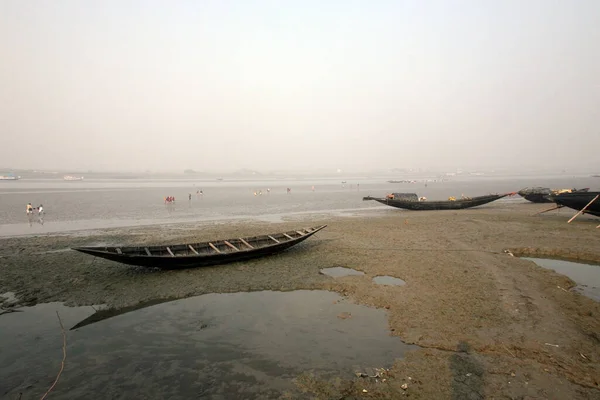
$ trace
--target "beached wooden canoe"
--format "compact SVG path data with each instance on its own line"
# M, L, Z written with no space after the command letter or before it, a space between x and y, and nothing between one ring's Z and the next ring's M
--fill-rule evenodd
M564 193L577 192L588 192L590 188L576 189L554 189L539 187L535 187L533 188L526 188L519 191L518 194L522 197L531 202L536 203L553 203L552 195L556 195Z
M579 192L565 193L551 196L552 199L560 208L565 206L580 211L585 208L584 212L595 216L600 217L600 192Z
M72 249L80 252L125 264L162 269L178 269L222 264L265 256L283 251L305 240L327 226L328 225L262 236L217 240L209 242L168 245L142 247L138 246L90 247L77 247Z
M506 194L496 194L462 199L439 201L426 201L397 199L377 198L368 196L363 198L363 200L374 200L378 202L389 206L411 210L451 210L464 209L478 206L489 203L504 197L515 194L516 193L508 193Z

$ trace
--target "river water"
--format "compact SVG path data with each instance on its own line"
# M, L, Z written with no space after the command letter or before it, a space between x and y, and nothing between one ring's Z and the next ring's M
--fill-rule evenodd
M381 197L390 192L414 192L431 200L464 195L475 196L493 193L515 192L526 186L545 186L555 188L584 187L598 188L600 179L587 176L560 176L539 177L487 177L483 176L455 177L445 181L396 184L387 183L387 177L348 179L344 185L340 179L312 179L209 181L182 179L157 180L135 179L89 179L71 182L55 179L26 179L0 182L0 236L8 236L154 224L254 219L277 221L289 216L317 213L342 215L387 207L372 201L362 201L362 197L369 195ZM27 202L36 206L43 204L45 210L44 225L39 224L35 217L30 225L25 212ZM526 202L521 197L514 196L486 206L496 207L505 202ZM175 196L175 205L168 206L163 203L166 196ZM204 195L196 194L201 189Z

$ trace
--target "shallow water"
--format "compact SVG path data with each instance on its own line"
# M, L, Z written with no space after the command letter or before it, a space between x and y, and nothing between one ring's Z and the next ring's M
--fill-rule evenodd
M526 186L540 185L553 187L592 186L597 185L597 179L588 177L504 178L492 177L458 178L441 182L392 184L385 181L392 178L399 179L408 177L392 176L376 178L305 179L226 181L221 182L184 179L157 179L153 180L135 179L92 179L75 182L66 182L59 179L28 179L0 182L0 236L7 236L155 224L159 223L240 220L259 220L276 222L288 216L301 216L313 213L339 214L373 209L390 210L387 206L371 201L361 201L365 195L382 196L390 192L415 192L430 199L445 199L449 196L469 195L474 196L498 192L514 192ZM45 211L44 225L38 225L36 217L30 227L25 214L25 205L30 202L35 206L43 203ZM503 199L482 207L498 207L507 202L527 202L518 196ZM165 206L163 198L170 195L175 196L176 205ZM204 196L196 196L196 190L203 190ZM254 196L254 191L262 190L262 195ZM288 186L293 190L289 194L285 191ZM190 192L193 199L187 200ZM348 180L343 186L341 180Z
M384 275L382 276L377 276L372 279L374 283L383 285L400 286L404 285L407 283L403 280L395 277Z
M572 279L577 285L573 290L600 302L600 265L589 264L552 259L529 258L523 257L523 259L532 261L544 268L551 269Z
M356 276L364 275L364 272L358 271L354 269L345 267L332 267L330 268L325 268L320 270L320 274L321 273L325 275L333 277Z
M229 399L278 398L283 392L295 390L292 378L308 370L323 378L338 376L352 378L356 371L371 367L389 366L410 348L399 339L389 335L385 311L348 303L335 293L320 291L266 292L206 295L159 304L113 317L73 330L67 330L95 312L91 307L68 308L57 303L41 304L23 311L0 316L0 397L13 398L23 391L23 399L38 398L48 389L57 374L62 356L62 337L55 311L59 312L67 332L67 361L61 379L52 393L51 399L92 398L130 399L135 398L186 399L190 398ZM303 398L297 392L292 398Z

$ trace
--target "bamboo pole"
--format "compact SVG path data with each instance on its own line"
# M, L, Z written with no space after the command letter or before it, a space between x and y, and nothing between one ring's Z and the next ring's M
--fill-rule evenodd
M578 216L584 212L585 212L586 209L600 197L600 195L596 195L586 206L571 218L568 222L569 223L573 220Z
M558 209L563 207L565 206L559 205L556 206L552 208L541 211L537 213L533 214L533 216L537 215L550 211Z

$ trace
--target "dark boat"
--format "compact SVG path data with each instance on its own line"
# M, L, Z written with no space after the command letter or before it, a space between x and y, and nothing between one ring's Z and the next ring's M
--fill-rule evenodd
M453 210L470 208L486 204L507 196L516 194L514 193L508 193L506 194L498 194L488 195L470 198L465 198L454 200L439 201L415 200L388 198L376 198L368 196L363 198L363 200L374 200L380 203L394 207L412 210Z
M92 247L75 247L74 250L102 258L130 265L164 269L177 269L222 264L250 259L269 255L283 251L305 240L327 226L323 225L318 227L254 237L219 240L210 242L142 247L138 246Z
M551 197L556 204L560 206L565 206L580 211L591 202L591 204L586 208L584 212L595 216L600 217L600 196L600 192L574 192L570 193L564 193L551 196ZM593 202L592 202L598 195L599 197Z
M549 188L537 187L531 188L526 188L519 191L518 194L522 197L531 202L536 203L553 203L551 196L554 195L567 192L587 192L590 188L576 189L565 189L559 190L557 189L553 190Z

